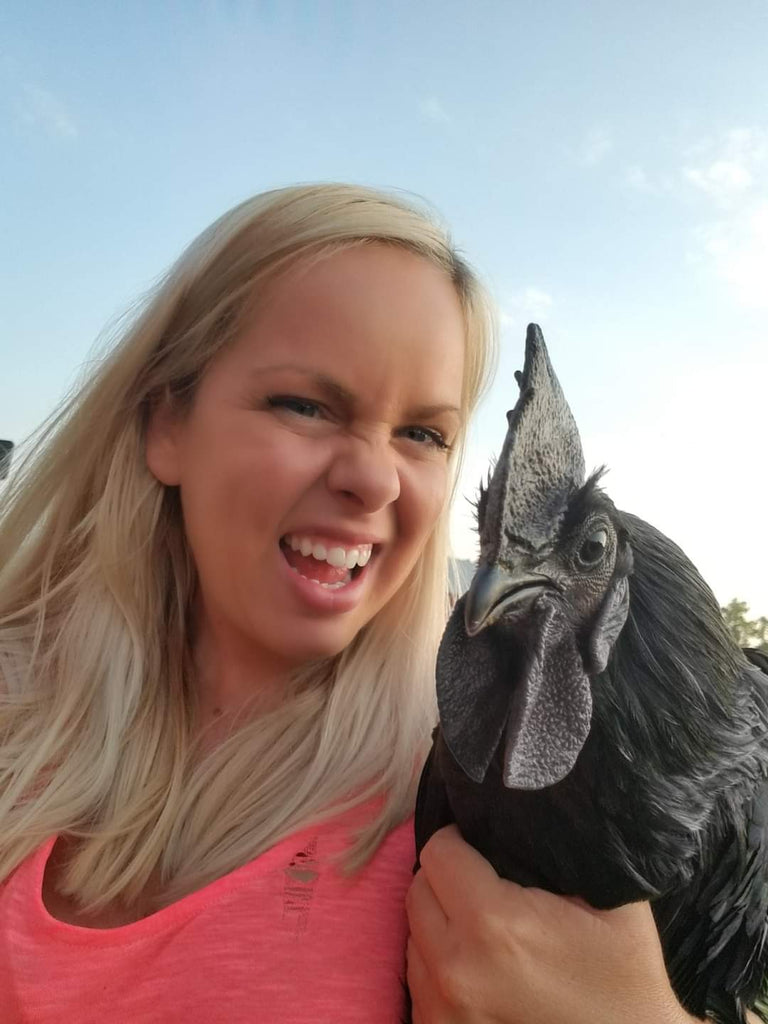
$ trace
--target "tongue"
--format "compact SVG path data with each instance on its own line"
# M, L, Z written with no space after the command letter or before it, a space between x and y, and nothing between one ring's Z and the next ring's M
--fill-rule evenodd
M283 546L283 553L288 563L302 575L308 578L324 583L348 582L350 575L349 571L345 567L335 568L325 561L317 560L312 555L304 556L299 552Z

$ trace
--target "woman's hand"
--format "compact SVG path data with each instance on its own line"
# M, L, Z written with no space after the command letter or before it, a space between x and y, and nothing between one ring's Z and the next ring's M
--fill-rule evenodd
M421 853L421 867L408 893L407 905L411 934L408 946L408 982L412 996L414 1024L618 1024L686 1024L694 1020L681 1009L668 980L654 919L647 903L632 904L609 911L596 911L579 899L556 896L539 889L527 889L499 878L489 863L462 839L454 825L435 834Z

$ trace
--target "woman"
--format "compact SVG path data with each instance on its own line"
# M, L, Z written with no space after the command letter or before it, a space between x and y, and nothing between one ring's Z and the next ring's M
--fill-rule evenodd
M433 662L446 611L447 511L466 425L489 374L492 332L483 291L440 229L423 213L390 196L344 185L284 189L246 202L216 222L182 256L98 370L58 416L3 499L0 534L0 1017L1 1021L396 1021L401 1011L406 894L414 855L408 818L433 719ZM572 902L518 890L492 876L487 864L449 831L434 837L410 895L410 975L415 1021L685 1020L669 991L647 907L597 916ZM599 961L621 962L622 942L630 952L618 977Z

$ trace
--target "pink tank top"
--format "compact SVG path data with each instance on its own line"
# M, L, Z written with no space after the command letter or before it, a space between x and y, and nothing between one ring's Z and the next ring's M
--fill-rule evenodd
M66 924L49 915L42 900L42 876L55 839L46 840L0 887L0 1023L11 1024L113 1024L117 1021L165 1024L396 1024L401 1020L407 924L404 903L415 855L411 820L389 834L367 867L348 879L329 860L349 839L350 816L293 835L249 863L143 920L114 929L90 929Z

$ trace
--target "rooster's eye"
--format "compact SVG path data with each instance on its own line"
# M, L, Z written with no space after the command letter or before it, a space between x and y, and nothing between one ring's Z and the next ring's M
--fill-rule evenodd
M579 561L586 566L591 566L596 564L601 561L605 554L608 540L608 535L606 529L598 529L588 535L582 544L578 555Z

